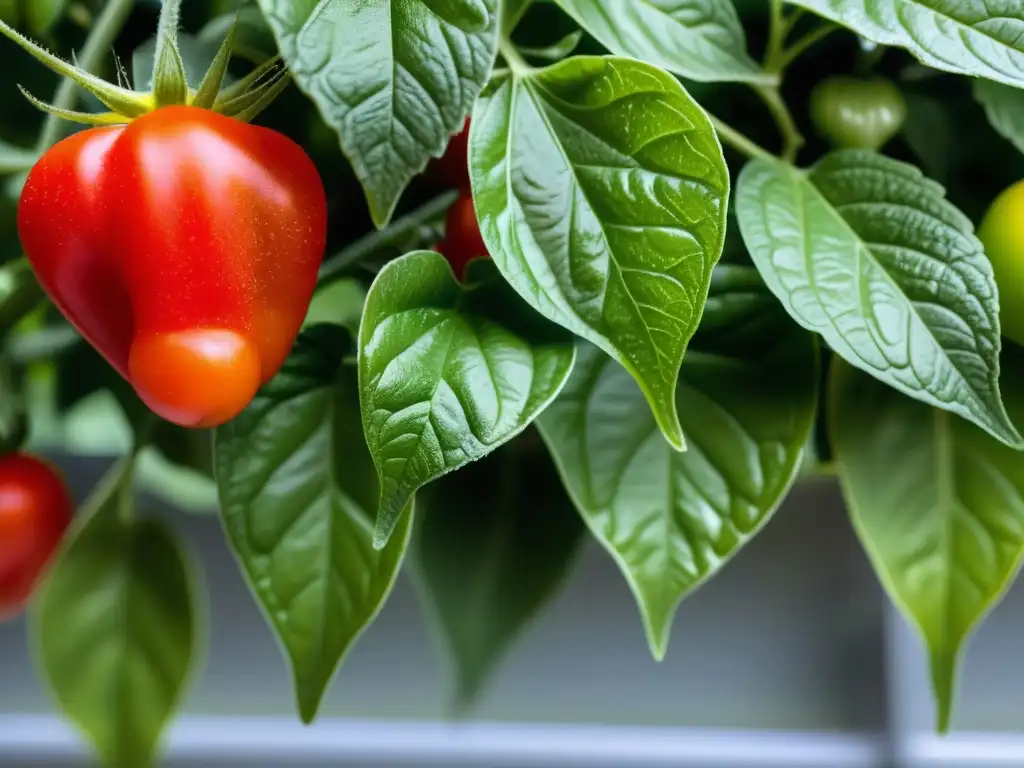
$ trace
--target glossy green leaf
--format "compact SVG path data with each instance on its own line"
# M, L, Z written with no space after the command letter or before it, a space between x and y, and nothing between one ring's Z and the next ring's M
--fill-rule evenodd
M353 279L339 279L318 290L311 301L306 317L303 322L304 326L328 323L342 325L356 335L362 315L362 310L366 295L366 288L359 282Z
M679 450L684 444L675 405L675 387L681 360L700 319L713 267L722 252L730 181L721 148L707 116L675 78L649 64L618 57L574 57L537 72L498 78L478 102L471 125L470 164L476 210L487 247L507 281L540 313L605 350L629 370L641 386L665 436Z
M491 17L495 10L495 6L485 0L421 0L423 4L440 19L458 28L469 31L474 31L485 29L492 21Z
M732 0L557 0L558 4L611 52L643 60L688 79L707 82L738 81L770 83L777 79L762 70L747 53L745 35Z
M653 655L660 659L666 651L673 617L680 601L713 575L765 523L788 490L799 469L801 452L810 435L816 404L818 369L814 339L787 318L751 268L722 265L716 271L703 323L682 366L677 396L689 450L675 453L661 438L636 383L606 356L589 344L581 349L575 372L565 390L537 422L575 503L593 534L614 558L635 594Z
M974 421L1010 446L1024 444L1005 412L998 387L1000 338L997 291L990 265L968 219L944 198L944 189L909 165L862 150L831 153L807 174L783 164L758 159L745 167L738 181L736 206L742 237L767 284L799 324L822 335L833 350L850 363L911 396Z
M36 599L33 632L41 668L59 702L62 712L86 734L106 765L142 767L153 764L162 732L182 697L197 653L197 610L183 550L171 531L161 521L132 517L126 460L117 465L98 487L78 519Z
M493 65L497 41L497 0L259 0L296 83L316 102L326 122L339 132L341 147L362 182L374 222L382 229L390 219L401 193L412 178L423 170L430 158L442 155L451 135L460 130ZM482 27L478 21L486 14L486 22Z
M989 121L995 130L1014 145L1020 152L1024 153L1024 83L1019 87L1015 88L988 80L980 79L975 81L974 88L975 97L984 107Z
M292 667L299 711L304 722L313 721L322 698L340 662L383 605L398 574L408 542L412 516L411 505L387 546L379 552L372 545L372 519L379 493L376 474L362 434L355 367L342 361L353 349L348 333L338 326L321 325L304 330L284 367L239 417L216 431L215 462L223 522L233 549L257 599L284 648Z
M69 0L31 0L23 4L25 19L29 29L34 36L41 37L47 35L51 29L63 16Z
M421 511L416 551L425 607L436 619L436 623L451 658L455 680L454 703L459 710L471 703L515 640L558 590L574 562L585 530L536 434L530 432L484 459L425 488L418 497Z
M359 372L361 403L365 435L382 483L375 541L379 547L387 540L418 487L487 454L522 431L556 396L571 372L576 350L570 335L531 312L499 277L490 262L475 263L472 275L475 283L466 288L456 280L443 256L422 250L392 261L379 273L367 296L360 332Z
M1009 587L1024 553L1024 453L1009 449L966 421L904 396L839 361L832 373L831 402L832 439L841 483L853 523L875 569L891 598L922 632L930 654L931 676L937 701L939 730L945 731L949 724L961 651L973 630ZM1009 346L1004 354L1006 381L1019 382L1024 375L1024 351ZM1024 394L1018 386L1006 388L1008 409L1015 419L1024 420Z
M984 77L1009 84L1024 85L1024 5L1017 0L988 0L984 2L966 2L962 0L789 0L794 4L806 8L847 27L868 40L878 44L903 47L928 66L951 72Z

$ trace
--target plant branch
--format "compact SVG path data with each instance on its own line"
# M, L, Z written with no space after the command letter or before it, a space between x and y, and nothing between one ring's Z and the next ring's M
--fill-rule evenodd
M782 20L782 24L784 32L784 37L788 35L795 27L799 19L803 17L805 11L802 7L797 7L792 9L786 17Z
M722 142L731 146L742 154L751 159L757 159L778 160L776 156L750 139L744 134L713 115L708 114L709 118Z
M809 48L835 31L841 28L838 24L828 22L814 28L798 39L790 46L783 51L779 63L781 68L786 68Z
M781 59L783 47L789 28L783 15L783 5L782 0L770 0L769 13L769 32L764 61L764 69L769 72L780 72L779 63Z
M105 55L109 52L132 11L134 0L108 0L102 12L97 19L77 60L78 66L86 72L93 73L99 68ZM54 114L49 114L41 131L38 146L40 154L49 148L60 139L62 119ZM51 104L59 109L70 110L75 106L78 95L76 83L69 79L63 79Z
M503 31L506 36L510 35L525 15L533 3L533 0L521 0L520 4L516 7L515 12L511 14L504 19L504 27Z
M781 95L780 89L776 86L762 86L754 85L752 87L768 108L779 129L783 142L782 158L791 163L795 161L799 149L805 144L805 140Z
M412 233L426 222L440 217L447 212L458 196L458 192L453 190L435 198L393 222L387 229L373 231L352 243L325 261L320 270L317 285L321 287L346 274L351 268L380 250L397 243Z
M805 141L791 113L782 97L779 85L768 86L752 84L751 86L767 107L778 128L782 138L782 156L784 160L791 163L795 161L799 149L804 145ZM769 11L769 34L763 64L764 71L778 75L780 80L786 65L788 53L785 48L785 42L795 20L793 15L786 19L783 10L783 0L770 0Z
M505 37L499 41L499 52L514 75L518 76L525 75L531 72L534 68L523 58L509 38Z

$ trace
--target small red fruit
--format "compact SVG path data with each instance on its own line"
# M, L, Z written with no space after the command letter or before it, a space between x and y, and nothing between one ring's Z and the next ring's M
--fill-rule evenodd
M468 191L470 187L470 182L468 166L468 144L470 120L467 118L462 129L450 139L449 143L442 157L435 161L434 166L440 178L450 186L463 191Z
M0 457L0 619L12 616L23 609L70 523L73 504L71 497L59 473L47 462L26 454L14 453Z
M325 192L317 170L301 147L277 132L196 107L168 105L121 126L96 128L75 133L45 153L29 174L17 211L21 244L44 289L71 323L133 386L144 402L161 417L185 427L213 427L230 420L247 406L259 387L277 373L292 347L312 297L325 246L327 219Z
M472 260L478 258L488 258L489 254L481 234L471 193L463 192L449 210L446 221L445 237L438 250L446 257L458 279L464 279L467 264Z

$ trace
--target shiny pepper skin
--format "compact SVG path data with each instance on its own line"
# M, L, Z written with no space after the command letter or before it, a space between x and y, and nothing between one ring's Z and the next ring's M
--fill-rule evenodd
M40 577L58 546L71 520L73 501L59 473L46 462L23 453L12 453L0 457L0 619L10 617L23 609Z
M470 123L471 119L467 118L461 130L451 137L443 155L432 164L438 176L448 185L461 191L468 192L470 188L470 182L468 164L468 142Z
M314 166L301 147L279 133L196 107L164 107L122 126L93 128L75 134L49 149L30 172L19 203L18 224L22 245L43 287L72 324L130 382L143 401L161 417L185 427L213 427L234 418L282 365L306 315L325 248L327 217L324 187Z
M446 219L445 236L437 249L448 261L454 273L460 280L464 280L467 266L470 261L477 258L488 258L489 254L481 234L472 196L468 191L461 193L449 210Z

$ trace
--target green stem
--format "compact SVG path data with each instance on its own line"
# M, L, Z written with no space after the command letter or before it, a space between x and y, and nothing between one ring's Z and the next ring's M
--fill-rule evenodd
M505 36L510 36L519 23L533 4L533 0L522 0L514 13L504 19L504 25L503 32Z
M132 11L134 0L108 0L77 58L78 66L86 72L93 73L98 70L104 57L112 47ZM40 153L48 149L59 140L63 121L51 113L47 118L40 134L38 146ZM77 85L71 80L65 78L58 87L52 105L60 109L74 109L78 95Z
M752 87L768 108L779 129L783 142L782 156L785 161L793 163L800 148L805 144L805 140L783 99L778 86L764 86L756 85Z
M534 69L521 55L509 38L503 37L499 42L499 52L515 76L522 76L527 75Z
M352 243L324 262L319 273L317 287L321 287L346 274L351 268L380 250L395 244L411 234L426 222L439 218L452 206L459 194L455 190L442 194L395 221L385 230L374 230L364 237Z
M791 10L789 14L782 20L783 32L783 38L785 38L795 27L800 18L804 15L805 11L803 8L798 7Z
M779 71L778 65L780 60L785 39L788 29L783 14L783 5L782 0L771 0L769 8L769 33L764 62L764 69L769 72L775 72Z
M797 58L801 55L809 48L841 27L833 22L828 22L813 29L797 40L781 54L780 65L783 69L787 67Z
M782 156L784 160L791 163L795 161L797 153L805 141L782 97L779 85L751 85L753 89L766 105L778 127L782 138L783 146ZM769 13L769 32L763 67L767 72L777 74L781 80L786 61L785 39L792 27L793 17L786 19L783 12L783 0L770 0Z
M709 114L709 118L722 142L729 145L747 157L753 159L777 160L777 157L747 137L747 136L715 116Z

